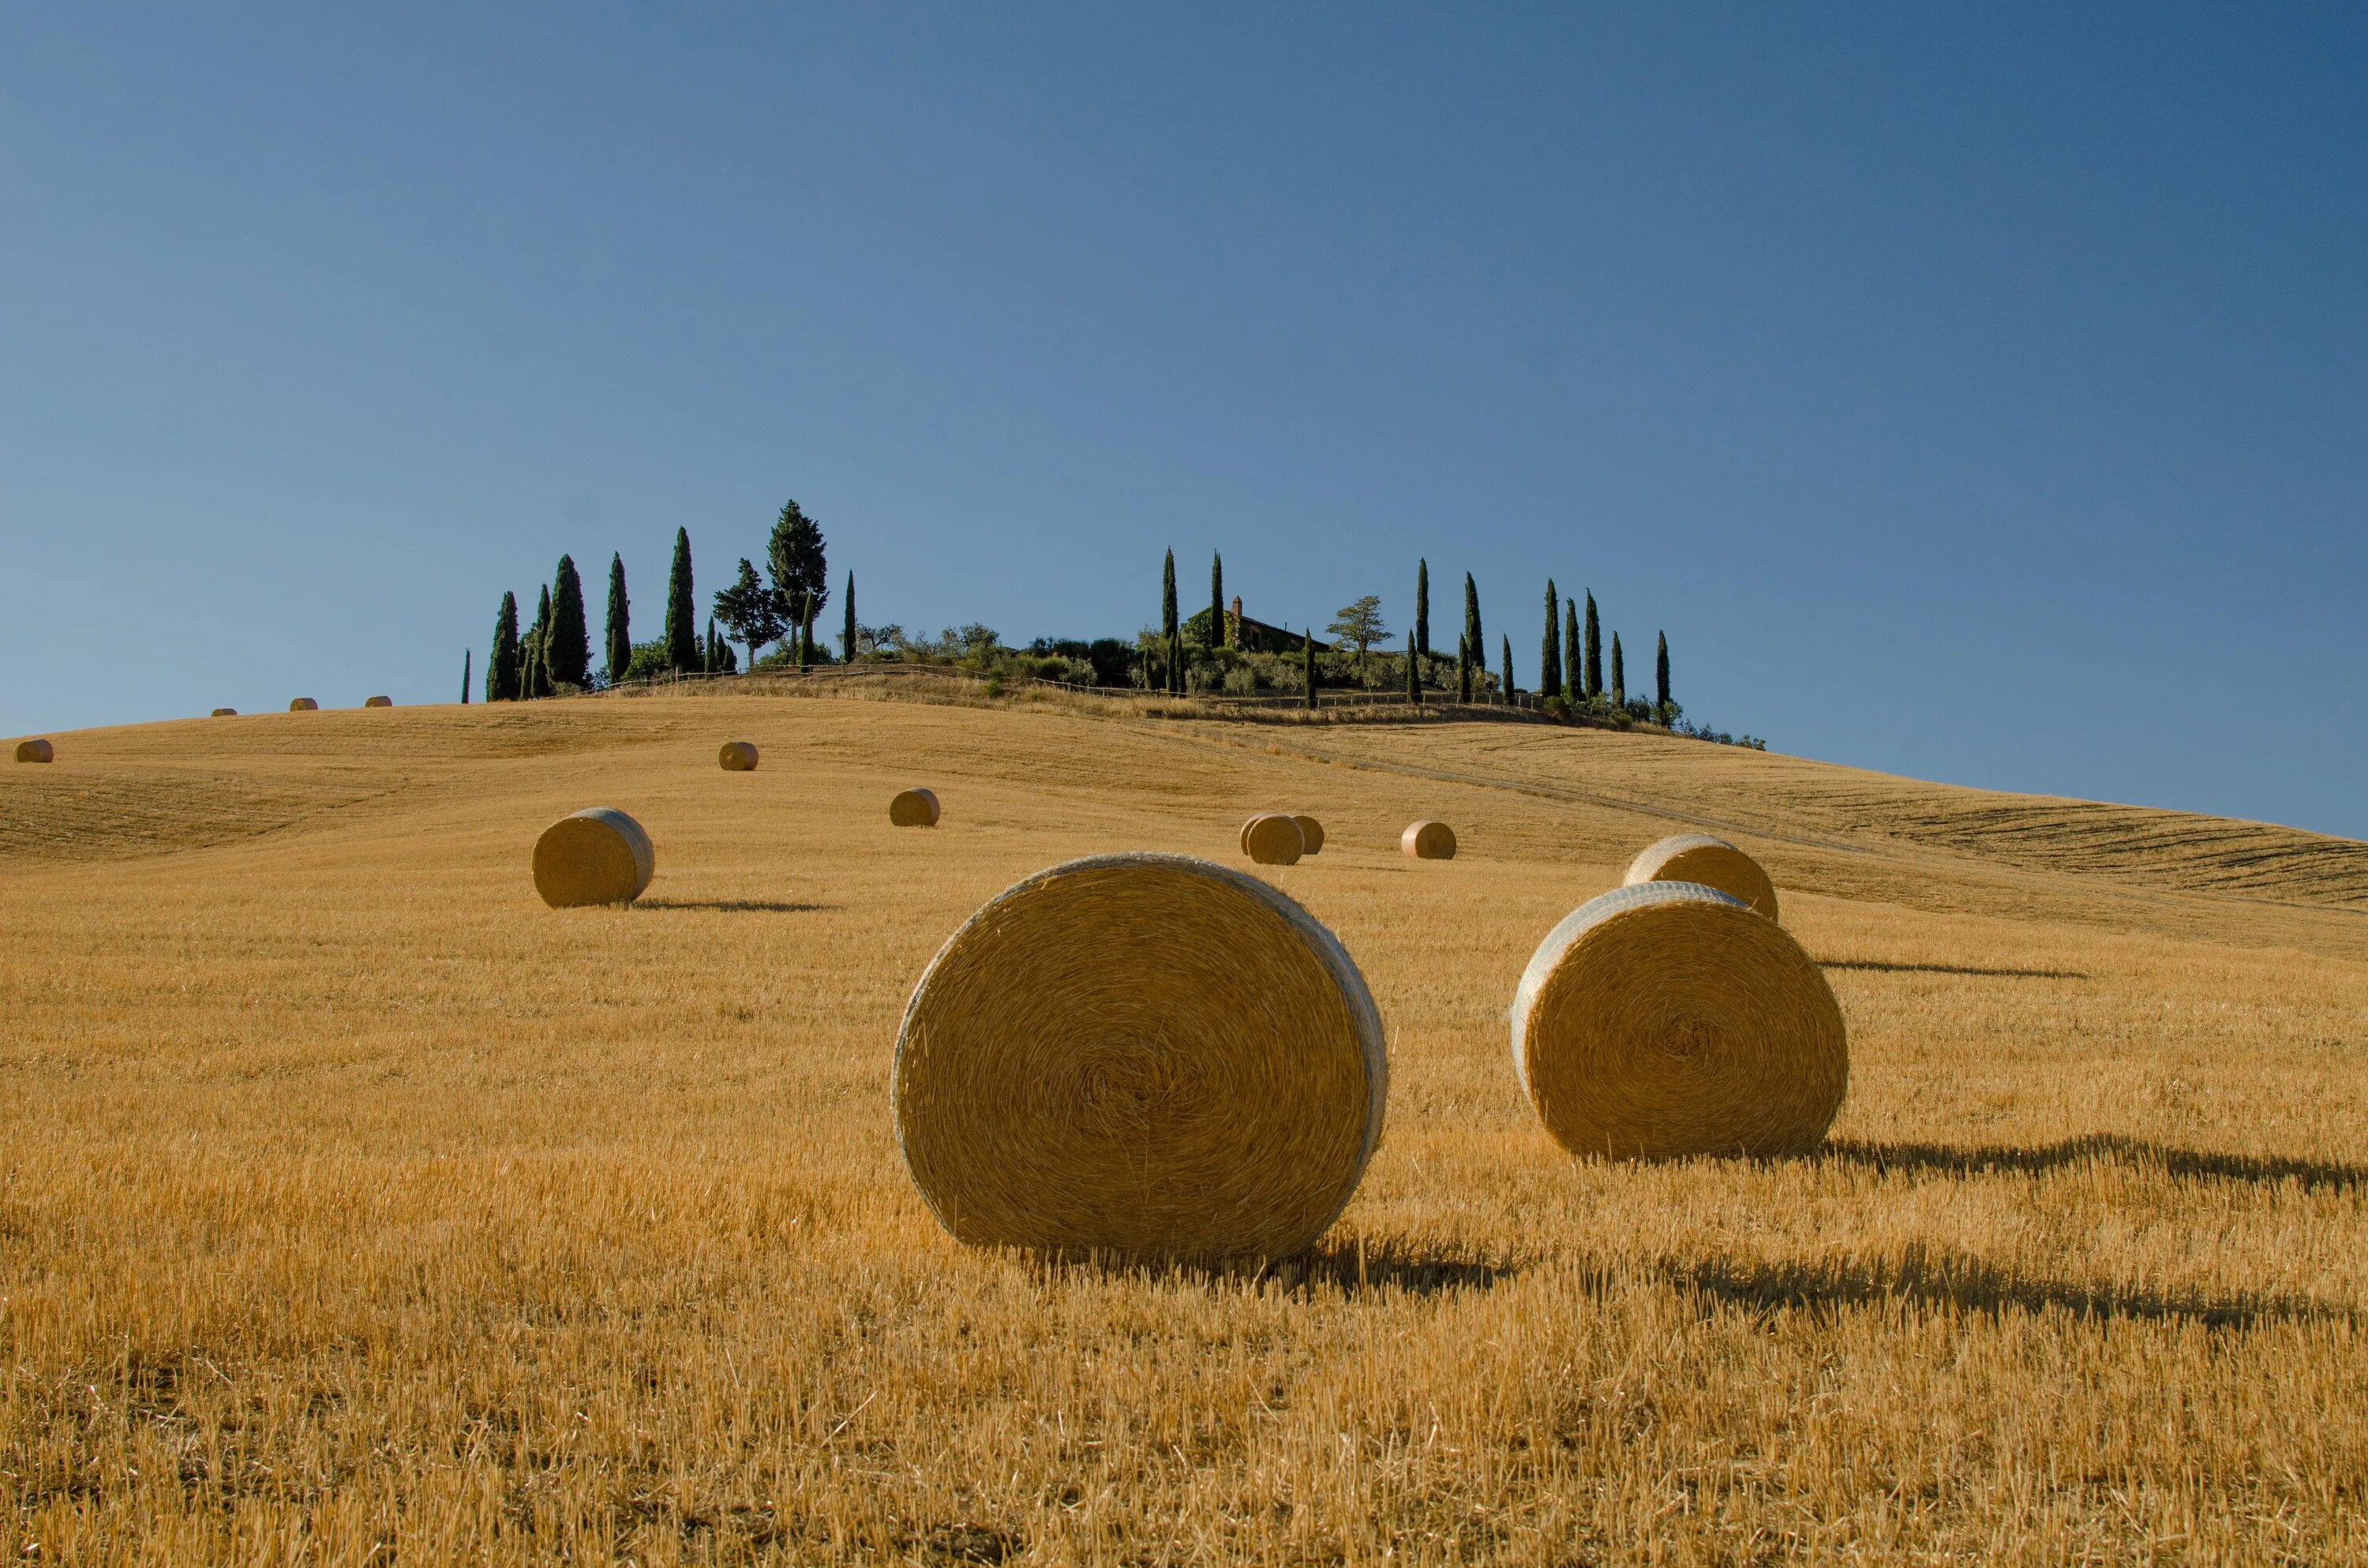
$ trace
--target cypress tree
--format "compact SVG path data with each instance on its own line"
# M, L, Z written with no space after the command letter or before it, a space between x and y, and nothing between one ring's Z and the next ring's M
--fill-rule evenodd
M1510 704L1515 700L1516 691L1513 679L1514 675L1509 645L1509 638L1500 636L1501 653L1500 673L1501 697L1504 703Z
M461 705L468 705L470 701L470 693L472 681L472 650L464 650L464 670L461 691Z
M1590 699L1603 695L1605 689L1600 625L1596 604L1589 590L1585 595L1585 695Z
M552 694L547 653L547 648L552 618L552 594L546 585L541 591L537 618L525 642L523 677L526 696L540 699Z
M518 695L519 639L518 608L514 593L505 592L501 600L490 650L484 696L487 702L511 700Z
M1476 586L1471 574L1467 573L1465 585L1463 637L1469 647L1472 659L1476 665L1485 662L1485 643Z
M1429 589L1427 558L1418 558L1414 637L1414 646L1422 656L1428 657L1430 651L1429 619Z
M847 575L844 601L844 625L842 636L842 663L851 665L855 657L858 629L855 608L855 594L851 569Z
M1407 695L1411 704L1419 705L1422 700L1421 657L1414 633L1410 631L1407 636L1406 672Z
M1473 699L1473 686L1471 658L1471 642L1469 637L1459 637L1457 661L1458 701L1468 705Z
M1611 637L1609 696L1614 709L1624 709L1625 701L1623 660L1620 640L1616 631Z
M1666 723L1672 705L1669 660L1665 631L1659 634L1656 663L1656 703L1661 721Z
M1318 707L1318 678L1315 653L1311 630L1303 642L1304 680L1306 706L1312 710Z
M1161 610L1161 636L1163 642L1172 642L1178 631L1178 620L1173 551L1167 551L1164 563Z
M1559 676L1564 699L1576 707L1585 696L1576 601L1565 600L1563 649L1565 665Z
M1180 626L1170 634L1168 641L1169 689L1172 695L1180 697L1188 694L1189 689L1182 636Z
M1560 602L1555 585L1550 577L1545 592L1543 635L1542 639L1539 693L1542 699L1555 694L1558 689L1562 662Z
M555 569L551 622L547 630L545 660L553 685L583 688L591 682L587 617L580 578L571 555L563 553Z
M678 528L669 575L665 631L667 663L675 671L688 673L697 670L701 663L698 644L697 613L694 606L692 560L686 528Z
M1222 556L1212 553L1211 586L1209 646L1213 650L1225 645L1228 640L1223 589Z
M620 553L613 553L609 579L606 630L607 683L613 687L622 680L631 662L630 610L625 574Z

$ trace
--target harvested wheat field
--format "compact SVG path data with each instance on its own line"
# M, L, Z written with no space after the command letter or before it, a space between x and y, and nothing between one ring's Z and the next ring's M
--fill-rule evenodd
M676 698L230 717L73 734L53 766L0 777L0 1552L12 1561L1208 1562L2368 1562L2368 846L2255 824L1954 790L1707 744L1501 722L1331 726L797 697ZM1386 1124L1361 1187L1309 1256L1216 1273L966 1250L941 1231L899 1162L889 1082L901 1009L939 944L999 890L1057 861L1106 850L1173 849L1238 866L1242 819L1281 801L1322 814L1324 854L1258 871L1339 936L1379 1003L1389 1054ZM1542 1128L1512 1072L1506 1010L1539 939L1656 838L1689 831L1733 840L1776 879L1787 928L1825 968L1849 1028L1849 1095L1820 1153L1639 1165L1575 1161ZM546 909L529 875L536 835L590 803L628 812L658 845L656 879L632 908ZM898 831L880 803L917 777L949 803L934 835ZM1410 860L1398 836L1422 818L1455 824L1455 860ZM719 733L762 746L761 772L721 772Z

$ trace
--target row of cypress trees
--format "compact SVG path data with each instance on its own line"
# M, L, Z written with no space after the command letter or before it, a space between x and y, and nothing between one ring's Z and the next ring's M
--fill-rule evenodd
M483 694L487 701L531 699L592 685L592 660L587 616L580 575L571 555L562 554L551 584L541 588L534 623L521 631L516 594L504 591L496 617ZM731 658L710 619L703 638L698 626L692 583L692 557L686 529L678 528L667 585L664 645L666 665L677 673L712 672ZM611 554L605 640L606 678L612 684L622 678L632 659L630 599L620 554Z

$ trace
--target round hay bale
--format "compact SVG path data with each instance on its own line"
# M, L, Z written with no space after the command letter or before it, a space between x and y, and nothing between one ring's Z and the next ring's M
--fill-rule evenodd
M393 704L391 697L383 695L374 695L366 699L363 707L377 709L393 708Z
M1380 1136L1387 1088L1382 1022L1363 979L1335 937L1288 897L1251 875L1184 856L1127 852L1071 860L1022 881L985 904L946 942L922 975L903 1017L892 1094L900 1148L923 1199L947 1231L962 1243L1179 1258L1280 1257L1300 1253L1328 1228L1353 1194Z
M758 752L754 744L745 741L730 741L723 744L719 752L719 766L727 771L754 771L758 765Z
M1409 824L1403 832L1401 841L1402 851L1406 857L1423 859L1453 859L1457 851L1457 840L1453 830L1443 823L1425 820Z
M1304 853L1308 855L1320 854L1326 835L1320 821L1309 815L1294 814L1293 819L1301 830Z
M238 710L228 707L219 707L211 710L211 717L237 716Z
M1304 852L1304 839L1296 819L1284 813L1262 812L1247 818L1239 833L1241 848L1247 858L1259 864L1289 865L1297 863Z
M629 903L647 889L655 869L654 846L643 828L629 815L613 808L598 807L579 811L550 825L538 839L533 855L533 878L538 892L551 907Z
M53 762L55 754L52 743L46 739L37 738L20 741L15 748L15 760L18 763L30 763L46 764Z
M1645 848L1631 863L1622 878L1625 887L1657 881L1690 882L1721 891L1770 919L1778 918L1777 894L1770 877L1752 858L1730 843L1708 835L1690 834L1668 836Z
M1820 1144L1847 1091L1848 1054L1844 1021L1821 969L1782 928L1724 892L1695 884L1658 881L1614 890L1586 903L1555 926L1536 950L1520 983L1510 1017L1514 1065L1525 1092L1551 1136L1576 1154L1652 1159L1697 1154L1774 1155L1809 1151Z
M308 697L300 697L291 700L288 710L292 712L301 711L313 711L318 710L318 703L314 699Z
M939 802L932 790L925 788L903 790L891 800L889 810L891 824L897 826L936 826L939 821L940 812Z

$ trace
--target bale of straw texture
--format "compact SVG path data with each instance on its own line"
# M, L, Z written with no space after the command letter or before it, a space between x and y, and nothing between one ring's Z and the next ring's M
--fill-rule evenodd
M390 708L393 706L391 697L383 695L374 695L366 699L363 707L368 708Z
M725 771L754 771L758 762L758 750L752 743L742 741L730 741L723 744L719 752L719 766Z
M1577 1155L1655 1159L1697 1154L1774 1155L1809 1151L1820 1144L1845 1096L1849 1062L1844 1022L1822 971L1785 930L1725 893L1695 884L1662 881L1613 890L1585 903L1556 926L1538 948L1520 983L1510 1016L1514 1068L1533 1108L1554 1140Z
M1302 1252L1330 1226L1353 1194L1380 1136L1387 1089L1381 1018L1360 974L1337 938L1295 903L1254 876L1185 856L1127 852L1071 860L1022 881L981 907L943 946L918 981L900 1028L892 1089L899 1146L924 1200L950 1233L963 1243L1168 1258L1281 1257Z
M1402 851L1406 857L1426 859L1452 859L1457 852L1456 836L1452 829L1443 823L1425 820L1409 824L1403 832L1401 841Z
M318 710L318 703L314 699L308 697L301 697L291 700L289 706L289 711L313 711Z
M538 892L552 907L629 903L647 889L655 869L654 846L644 830L633 818L613 808L598 807L579 811L550 825L538 839L533 854L533 877Z
M219 707L213 710L211 716L215 717L236 716L238 710L233 708L224 707Z
M1293 819L1301 830L1304 854L1315 855L1321 852L1326 839L1325 830L1320 821L1309 815L1294 814Z
M54 747L48 739L36 738L23 741L17 744L15 749L15 760L19 763L51 763L54 759Z
M1708 835L1690 834L1668 836L1646 847L1632 861L1623 877L1623 885L1634 886L1655 881L1690 882L1721 891L1770 919L1778 918L1778 896L1770 877L1752 858L1730 843Z
M1305 845L1296 819L1284 813L1260 812L1245 821L1239 835L1242 850L1249 859L1259 864L1295 865L1302 857Z
M904 790L891 800L889 811L892 824L898 826L936 826L939 821L940 812L939 802L932 790L924 788Z

